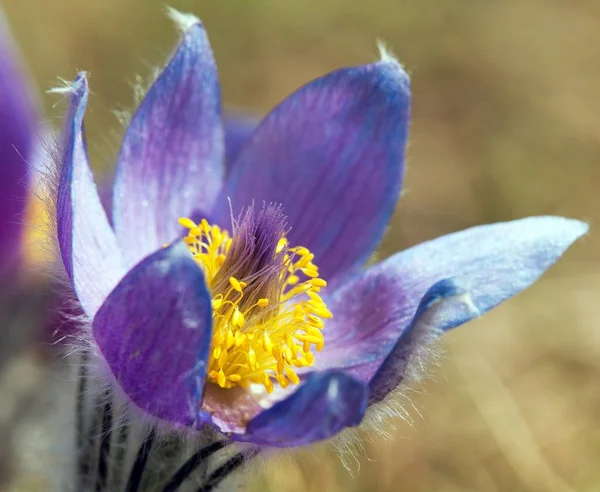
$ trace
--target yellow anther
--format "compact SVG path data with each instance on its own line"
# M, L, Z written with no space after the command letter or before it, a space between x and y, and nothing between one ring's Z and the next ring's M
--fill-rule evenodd
M213 356L215 359L219 359L221 355L222 351L222 349L220 345L218 345L214 348L213 352Z
M304 268L300 270L308 277L314 278L318 277L319 274L317 270L309 268Z
M298 283L299 281L299 277L296 275L289 275L286 281L287 284L290 285L294 285Z
M190 219L188 218L183 217L178 219L178 223L183 227L189 229L195 229L197 228L197 224Z
M225 351L223 351L218 359L218 366L221 368L223 368L227 362L229 353L226 349Z
M226 346L227 351L235 345L235 337L231 329L228 329L226 335L226 336L225 342Z
M233 325L239 327L243 327L245 323L245 318L242 312L236 307L233 313L232 318Z
M272 353L273 348L273 344L268 334L265 333L264 337L263 338L263 347L266 353Z
M248 351L248 362L251 370L254 370L256 367L256 353L252 347L250 347Z
M322 318L332 318L333 316L332 314L326 307L322 306L315 306L312 308L312 312L316 315L321 317Z
M223 371L221 369L218 373L217 378L217 382L220 387L225 387L226 381L226 377Z
M264 374L262 382L268 394L272 393L274 388L272 382L266 373L262 373Z
M303 256L297 261L295 265L297 269L303 269L307 267L314 257L314 255L310 254L309 255Z
M247 338L248 337L244 334L238 331L235 334L235 343L236 347L239 347L243 345Z
M232 288L235 290L240 293L242 292L242 286L240 282L234 277L230 277L229 280L229 282Z
M311 254L309 250L306 247L300 246L299 247L293 248L291 251L297 255L303 257L307 256Z
M307 291L307 294L311 300L321 305L324 305L324 301L323 300L319 295L312 291Z
M308 335L297 335L296 337L299 341L303 342L307 342L311 344L317 344L321 343L323 339L316 336Z
M285 373L290 382L294 384L299 384L300 381L298 376L295 371L294 371L289 367L285 369Z
M308 315L307 317L309 324L315 327L319 328L323 328L324 326L324 321L320 318L314 315Z
M202 269L212 297L213 321L213 336L208 367L208 381L222 388L246 387L255 383L262 384L267 392L273 392L275 383L283 388L301 381L294 369L314 365L314 352L322 350L327 332L324 319L332 316L318 292L328 283L319 277L319 269L313 261L315 256L304 246L291 248L286 237L280 237L273 248L273 260L280 262L279 272L262 279L256 271L245 278L239 272L249 271L247 265L231 265L228 256L230 248L236 248L236 237L230 237L227 231L202 219L199 223L183 218L178 223L189 231L184 240L197 264Z
M276 248L276 252L277 254L281 253L286 246L287 246L288 242L287 238L284 237L279 240Z
M278 374L276 378L280 386L285 389L286 388L288 387L290 383L288 379L286 379L284 375L280 375Z

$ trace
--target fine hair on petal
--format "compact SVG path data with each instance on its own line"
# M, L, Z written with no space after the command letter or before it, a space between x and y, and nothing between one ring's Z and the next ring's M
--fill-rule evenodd
M419 388L424 380L433 378L432 368L438 365L442 355L442 349L437 340L439 336L439 329L432 323L423 320L414 327L411 347L407 347L407 351L412 353L405 368L400 384L380 401L369 406L362 422L359 427L345 429L328 443L347 471L353 476L360 466L359 457L367 452L365 443L377 444L380 439L393 440L396 428L394 421L401 419L412 426L414 415L423 417L413 397L420 392Z

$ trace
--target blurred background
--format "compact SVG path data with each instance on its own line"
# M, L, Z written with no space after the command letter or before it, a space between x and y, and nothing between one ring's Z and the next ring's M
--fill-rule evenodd
M325 445L264 468L250 490L262 491L557 492L600 491L600 247L600 235L593 229L600 216L600 3L595 0L419 0L354 2L349 0L171 0L170 6L200 15L208 30L219 67L225 105L262 115L302 83L338 67L369 62L377 58L376 39L384 40L412 74L414 100L412 130L404 195L379 254L381 258L424 240L474 225L540 214L557 214L589 220L593 233L574 246L551 272L524 294L443 338L444 358L431 379L416 389L411 425L400 420L390 423L391 441L373 435L356 461L347 457L352 473L346 471ZM164 0L4 0L3 6L34 80L48 124L60 124L57 98L44 92L83 70L89 71L92 94L87 115L88 145L95 170L109 173L123 132L118 112L134 107L136 86L166 61L179 36L164 12ZM32 473L41 462L36 452L28 450L18 462L14 491L47 491L43 475ZM16 371L15 382L26 373Z

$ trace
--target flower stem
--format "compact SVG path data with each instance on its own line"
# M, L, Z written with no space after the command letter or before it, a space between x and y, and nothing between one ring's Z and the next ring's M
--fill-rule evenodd
M112 486L109 490L118 490L121 483L126 456L127 446L127 442L129 438L129 424L127 419L123 419L118 430L116 439L113 464L111 466L111 476L110 478Z
M96 478L96 491L99 492L106 489L108 474L108 461L110 454L112 431L113 412L112 409L112 399L110 391L109 389L106 393L106 401L104 407L102 418L102 433L98 461L98 466Z
M137 492L140 485L145 467L156 436L156 432L154 427L142 443L139 449L134 463L132 467L125 491L127 492Z
M238 453L231 458L221 466L214 471L207 479L205 483L197 489L197 492L210 492L222 482L227 477L238 468L258 454L258 448L256 448L250 453Z
M85 396L87 389L88 370L87 366L89 355L85 350L81 355L81 359L78 374L78 379L76 399L76 438L77 460L77 468L79 484L79 489L82 491L89 473L89 455L90 439L86 432L85 417Z
M163 489L163 492L175 492L178 488L196 469L200 465L213 454L228 445L227 442L223 440L208 444L202 447L187 460L169 480Z

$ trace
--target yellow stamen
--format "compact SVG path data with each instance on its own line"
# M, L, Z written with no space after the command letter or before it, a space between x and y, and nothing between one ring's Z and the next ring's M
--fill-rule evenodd
M203 272L212 296L213 322L213 337L208 366L208 380L222 388L247 387L251 384L262 384L268 393L273 392L275 383L284 388L291 384L299 384L300 380L294 369L314 365L314 351L322 350L325 340L322 331L325 326L324 319L332 316L318 292L328 283L319 277L319 268L313 263L314 255L305 247L289 247L287 238L283 236L277 240L273 259L280 264L279 273L264 281L257 275L241 278L237 275L228 277L222 272L235 272L229 269L220 271L227 259L235 237L230 237L228 232L203 220L197 224L190 219L182 218L178 223L189 231L184 240L195 260Z

